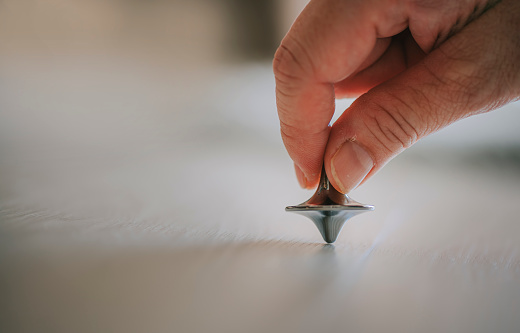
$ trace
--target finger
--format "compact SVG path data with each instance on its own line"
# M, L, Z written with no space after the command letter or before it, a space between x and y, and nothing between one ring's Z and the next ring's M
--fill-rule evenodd
M333 126L325 155L325 167L333 186L342 192L347 193L384 166L388 161L421 138L459 119L495 108L520 96L520 70L517 63L520 58L520 47L517 42L520 38L520 4L514 0L505 0L467 26L459 33L448 40L416 65L390 80L374 88L354 102Z
M378 85L388 80L419 62L426 55L412 37L408 29L402 33L392 38L391 42L385 51L378 59L374 59L372 64L361 71L335 84L335 90L336 98L352 98L357 97Z
M295 172L298 181L301 187L305 189L310 189L313 188L309 186L305 175L301 170L296 164L294 164Z
M282 42L276 53L273 65L275 75L277 104L281 127L282 138L290 156L305 176L309 187L317 184L323 161L323 157L329 134L329 125L334 112L335 97L333 83L343 80L357 70L370 55L376 44L377 37L388 37L406 28L406 18L399 14L399 6L394 7L390 18L387 11L371 5L372 1L314 0L304 10ZM380 27L376 27L376 20Z

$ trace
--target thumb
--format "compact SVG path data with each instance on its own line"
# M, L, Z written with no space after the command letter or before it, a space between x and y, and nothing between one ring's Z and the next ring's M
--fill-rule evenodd
M346 194L371 176L398 154L421 138L467 116L491 110L517 98L520 94L520 72L517 63L520 58L518 19L518 11L510 11L504 5L507 0L487 12L429 54L420 62L394 78L374 88L356 100L344 113L332 127L325 153L325 168L330 180L335 188Z

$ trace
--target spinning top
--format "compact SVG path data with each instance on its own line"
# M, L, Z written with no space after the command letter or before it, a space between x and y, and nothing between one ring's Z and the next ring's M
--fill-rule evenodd
M306 216L314 222L326 242L331 243L335 242L345 222L352 217L361 213L374 210L374 206L362 204L339 192L331 185L328 179L324 167L321 174L319 185L315 194L310 199L299 205L286 207L286 211L300 214Z

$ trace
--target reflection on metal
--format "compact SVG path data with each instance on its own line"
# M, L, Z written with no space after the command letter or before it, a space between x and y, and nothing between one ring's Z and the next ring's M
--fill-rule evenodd
M328 179L324 168L323 167L319 185L317 191L310 199L299 205L286 207L286 211L293 212L306 216L314 222L326 242L331 243L335 242L345 222L352 217L366 211L374 210L374 206L362 204L339 192L331 185Z

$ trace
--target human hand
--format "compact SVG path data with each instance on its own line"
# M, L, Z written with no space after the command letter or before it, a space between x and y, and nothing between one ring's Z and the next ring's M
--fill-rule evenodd
M273 63L276 82L276 97L283 141L290 156L293 160L300 186L311 189L317 185L323 162L333 187L346 194L371 176L398 154L421 138L465 117L494 109L520 97L520 1L438 0L312 0L297 19L277 50ZM329 126L335 107L335 98L360 96L333 125Z

